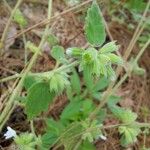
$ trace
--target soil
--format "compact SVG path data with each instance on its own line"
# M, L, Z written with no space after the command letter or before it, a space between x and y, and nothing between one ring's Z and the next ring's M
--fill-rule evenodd
M137 112L139 116L139 121L145 121L144 116L144 109L150 109L150 66L150 51L146 50L139 62L140 66L144 68L146 72L144 76L140 76L134 75L130 76L118 90L117 94L123 97L123 102L119 104L124 107L130 108ZM82 47L86 47L87 45L86 40L84 34L84 18L86 10L86 6L84 10L72 11L52 21L52 32L57 36L60 41L59 44L66 48L73 46ZM23 40L21 35L8 43L6 50L3 55L0 59L0 77L7 77L16 73L19 73L24 67L24 57ZM11 115L5 126L3 130L0 134L0 149L6 149L10 150L13 149L12 142L11 140L4 140L3 135L7 126L11 126L14 129L19 133L21 132L30 131L29 124L27 120L22 107L18 106ZM128 29L126 24L120 24L112 20L109 15L104 8L103 15L107 21L110 32L114 40L116 40L119 45L121 45L120 50L121 55L123 55L132 38L134 32ZM47 1L33 3L29 0L27 0L21 5L21 9L24 14L28 20L28 27L33 25L46 18L47 10ZM107 130L108 138L107 142L101 141L97 141L95 144L98 150L124 150L119 144L119 136L114 128L114 130L108 131ZM36 64L33 68L33 71L37 72L46 71L51 69L55 66L55 61L49 56L50 49L46 47L42 50L44 50L44 55L39 57ZM56 119L58 119L61 112L67 103L66 95L61 95L49 109L47 115L52 116ZM13 80L8 82L2 83L0 85L0 113L5 106L5 102L6 98L10 95L11 88L13 87L14 82ZM5 26L10 14L8 10L4 4L0 1L0 37L2 34ZM43 28L40 26L31 31L26 33L26 37L30 40L38 44L40 39L39 38L38 33L43 31ZM53 16L69 8L62 0L55 0L53 8ZM20 31L19 27L15 23L11 23L9 31L10 36L14 36ZM141 135L136 144L128 148L128 150L140 150L141 143L143 143L143 139ZM140 48L137 42L133 49L131 56L135 56L140 49ZM45 125L40 122L42 121L37 121L37 133L42 133L43 131L39 129ZM8 1L11 7L14 7L16 0ZM150 136L145 143L150 147ZM150 123L150 115L147 119ZM107 38L108 42L110 40L109 35ZM109 120L108 123L113 122L113 120ZM29 54L29 58L33 55Z

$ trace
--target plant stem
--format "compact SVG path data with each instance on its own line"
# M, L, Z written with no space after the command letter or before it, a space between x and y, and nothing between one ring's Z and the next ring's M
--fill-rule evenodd
M124 57L125 60L127 60L133 48L133 47L135 44L138 38L143 30L140 30L140 28L142 24L145 19L146 16L149 9L150 4L150 0L149 0L146 7L141 19L135 31L131 41L130 42L128 47L125 52ZM139 31L140 34L138 34Z
M89 117L91 119L93 119L97 113L107 102L109 98L112 94L113 93L117 90L120 86L127 78L129 74L130 73L126 73L117 84L113 87L113 84L111 85L103 96L101 102L97 107L91 114ZM144 52L150 43L150 38L145 44L141 50L139 52L135 59L133 64L135 64L135 62L137 62ZM131 70L132 70L134 66L132 66Z
M34 126L34 123L32 119L30 122L30 126L32 134L36 137Z
M9 27L15 13L18 7L19 7L23 0L18 0L13 10L12 11L10 16L8 20L5 28L0 41L0 46L1 44L0 49L0 54L4 53L3 52L3 49L5 41Z
M7 117L8 119L10 115L9 113L8 113L11 108L12 108L13 102L14 102L16 97L20 92L22 88L23 83L26 76L31 69L37 58L40 50L41 50L41 48L45 40L45 35L48 30L49 26L48 24L45 29L45 31L43 35L37 51L36 52L32 57L27 67L22 75L22 77L19 82L17 86L14 90L8 101L6 106L0 116L0 132L2 129L4 124L3 123L3 119ZM52 0L49 0L48 16L48 19L52 18L51 17L52 4Z
M74 66L76 66L80 63L76 61L72 62L72 63L68 65L64 65L60 67L50 71L39 73L28 73L31 75L36 76L37 75L38 76L47 75L53 72L58 72L66 70ZM24 75L20 74L16 74L2 79L0 79L0 83L9 81L10 80L17 78L20 78Z

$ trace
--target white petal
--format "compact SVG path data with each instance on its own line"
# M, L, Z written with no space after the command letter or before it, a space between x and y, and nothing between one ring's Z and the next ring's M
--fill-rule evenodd
M100 135L100 138L103 140L107 140L107 137L103 135Z
M4 135L6 140L7 139L12 138L12 137L16 137L16 131L12 129L12 128L8 126L7 129L7 131Z

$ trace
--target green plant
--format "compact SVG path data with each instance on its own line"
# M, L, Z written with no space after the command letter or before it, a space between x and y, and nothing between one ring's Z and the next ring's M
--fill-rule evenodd
M53 147L58 148L63 147L67 150L94 150L95 148L93 142L100 139L107 140L105 131L108 127L104 125L104 121L108 115L107 111L111 111L112 115L117 118L120 123L121 124L109 126L108 128L117 127L121 136L121 145L125 147L136 142L138 134L141 132L141 128L150 127L149 123L141 123L137 122L137 115L130 110L122 108L116 105L121 98L116 96L113 91L127 78L128 73L125 75L108 95L108 99L103 100L104 96L105 90L112 81L116 81L116 75L114 69L114 65L124 65L122 58L114 53L118 50L119 46L114 41L104 44L106 37L105 28L102 15L98 5L95 0L88 10L85 25L85 32L86 38L90 45L87 49L75 47L68 48L65 53L64 48L58 45L53 45L50 55L56 60L56 65L54 69L50 71L38 73L29 73L31 66L29 68L23 76L21 80L28 95L20 102L25 104L25 111L31 123L32 134L26 133L15 137L15 142L22 150L27 149L35 149L36 146L40 149L47 150ZM68 100L68 104L61 113L58 120L54 120L53 118L48 118L44 115L47 127L44 134L40 136L35 135L33 121L35 118L40 116L42 112L46 112L50 104L61 94L66 94ZM41 48L42 43L37 48L33 43L29 42L26 45L34 54L35 59L39 54L42 55ZM129 71L133 71L134 66L150 42L149 40L146 45L135 59ZM107 104L104 108L100 108L98 104ZM94 116L90 116L94 111ZM43 39L48 39L44 37Z

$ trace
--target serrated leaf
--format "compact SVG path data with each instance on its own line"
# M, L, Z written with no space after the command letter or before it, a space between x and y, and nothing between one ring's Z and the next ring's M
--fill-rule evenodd
M130 126L120 126L119 129L119 133L122 135L120 141L121 141L121 145L125 147L129 145L129 144L133 144L135 141L136 143L137 137L140 132L141 131L139 127L136 127L132 126L134 127Z
M133 123L137 118L137 114L128 109L125 109L114 105L114 106L109 107L112 113L122 122L128 124Z
M49 75L50 79L49 83L50 91L58 94L59 94L63 91L65 87L67 87L70 83L68 79L68 74L64 72L59 73L55 72L57 73L52 73L50 77Z
M102 53L104 54L113 52L118 50L119 46L115 44L115 41L111 41L113 42L110 42L104 45L99 51L99 53L103 54Z
M53 46L53 47L51 51L51 56L58 61L62 61L60 60L64 59L65 55L64 54L64 48L61 46L60 46L56 45L58 46Z
M71 78L70 81L71 79L71 84L73 91L77 93L78 94L80 94L81 90L81 87L80 80L79 76L75 70L74 69L72 76L71 74Z
M37 83L32 86L28 92L26 106L26 112L29 119L32 119L38 115L43 111L46 111L48 108L50 101L51 103L54 97L54 94L52 93L50 93L49 88L49 84L45 82L39 82L41 83Z
M103 17L101 15L100 9L98 5L95 0L94 0L91 7L88 9L85 25L85 34L87 39L89 43L95 47L97 47L101 46L104 42L106 37L105 30L105 26L103 21Z

